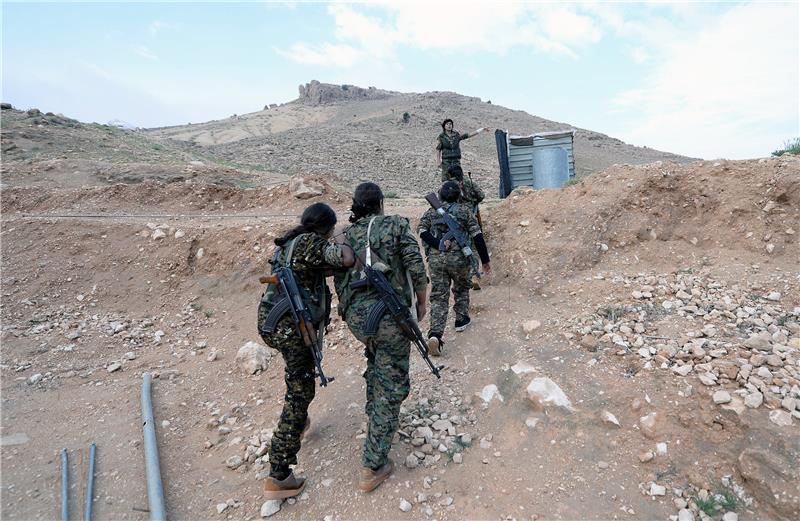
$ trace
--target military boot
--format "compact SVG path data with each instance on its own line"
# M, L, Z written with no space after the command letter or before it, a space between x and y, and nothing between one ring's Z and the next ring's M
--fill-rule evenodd
M439 335L431 334L427 340L427 344L429 351L431 355L437 357L442 355L444 343Z
M472 290L481 290L480 282L480 278L476 275L472 275L471 280L471 284Z
M376 488L392 474L394 468L394 464L392 460L388 460L385 464L375 470L366 467L362 468L359 483L359 489L365 493L370 492Z
M305 478L296 478L292 472L288 477L282 480L278 480L272 477L268 477L265 483L265 490L264 497L268 500L274 500L287 498L296 496L302 492L305 486L306 482Z

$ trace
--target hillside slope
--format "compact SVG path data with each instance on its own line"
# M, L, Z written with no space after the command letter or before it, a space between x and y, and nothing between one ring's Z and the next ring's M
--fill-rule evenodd
M516 135L575 128L567 123L553 121L451 92L399 93L376 90L377 95L357 97L350 94L355 88L313 83L300 87L301 96L293 102L258 112L200 124L149 130L151 136L192 145L192 150L204 151L220 159L289 175L310 173L336 176L349 183L367 179L383 182L389 190L401 193L419 193L436 187L439 177L434 161L433 141L440 131L440 122L447 117L454 119L458 131L469 132L479 127L502 128ZM581 177L618 163L641 164L662 160L686 162L689 158L651 149L632 146L600 133L576 128L575 149L577 175ZM492 133L487 133L462 143L463 166L477 177L491 194L496 193L498 174L496 150Z

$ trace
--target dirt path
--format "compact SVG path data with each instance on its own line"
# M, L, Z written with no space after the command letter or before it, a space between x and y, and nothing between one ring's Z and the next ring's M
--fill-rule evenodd
M309 478L307 494L293 504L286 502L274 519L668 519L701 490L713 490L730 476L732 490L743 482L737 460L744 449L769 451L782 462L800 454L797 426L780 427L769 421L770 408L747 409L739 414L716 405L694 374L682 378L611 347L591 351L577 344L575 319L630 300L630 280L642 274L675 274L690 267L732 286L744 279L763 293L779 289L784 310L800 305L798 266L786 257L763 258L750 250L708 245L699 256L694 244L680 238L636 244L635 249L615 248L585 268L561 264L524 265L515 244L497 245L525 229L505 207L487 214L497 273L481 292L473 292L473 325L464 333L447 332L444 378L437 382L412 352L412 394L405 406L392 456L400 467L388 483L369 496L356 492L364 418L363 358L360 347L337 317L327 337L325 365L337 382L319 391L311 409L314 425L301 451L298 471ZM108 188L49 193L15 192L3 201L2 348L2 512L6 519L55 519L58 515L61 447L71 450L72 513L81 512L89 443L98 443L96 519L143 519L147 518L139 398L142 372L156 372L153 391L169 519L258 519L265 465L250 461L230 470L225 462L268 437L283 403L282 363L276 357L264 373L246 378L235 366L235 353L246 341L256 341L254 312L260 289L256 276L263 270L272 238L287 226L286 217L252 220L254 212L295 216L304 203L291 199L283 188L256 193L217 186L164 194L155 186ZM169 204L182 205L186 214L201 211L215 214L205 218L34 218L24 215L85 211L116 190L120 208L144 215L166 215ZM737 508L741 519L784 519L758 484L748 483ZM524 389L535 376L553 380L572 402L572 409L533 406ZM543 204L552 236L535 244L558 251L570 247L569 228ZM416 200L388 200L390 211L417 218L424 207ZM418 427L446 419L453 432L437 431L416 446ZM477 394L493 383L504 398L486 404ZM654 430L644 432L641 418L655 411L660 419ZM346 196L329 194L340 216L346 215ZM656 450L663 443L667 451L644 463L640 454ZM542 324L526 333L521 326L532 319ZM665 487L665 495L650 495L653 484ZM409 513L400 510L401 499L412 505ZM619 425L604 419L604 411L612 413ZM121 362L120 370L106 370L113 362ZM414 453L417 466L403 464ZM768 268L754 271L757 261Z

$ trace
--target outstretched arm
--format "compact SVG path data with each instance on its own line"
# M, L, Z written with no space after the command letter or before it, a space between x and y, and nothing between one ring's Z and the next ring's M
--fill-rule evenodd
M482 127L477 129L474 132L470 133L465 133L460 135L460 139L463 140L473 137L489 129Z

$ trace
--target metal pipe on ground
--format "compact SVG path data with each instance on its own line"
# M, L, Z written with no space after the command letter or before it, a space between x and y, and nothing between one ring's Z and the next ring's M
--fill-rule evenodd
M89 462L87 481L87 486L85 507L84 514L84 521L91 521L93 504L93 496L95 476L96 443L92 443L90 447Z
M152 408L152 403L150 390L152 378L151 373L144 373L143 378L141 402L144 437L144 448L147 483L147 491L150 514L150 521L166 521L163 486L161 478L154 418Z
M69 475L68 468L68 459L67 448L61 450L62 478L61 498L62 502L61 506L62 516L62 521L69 521L68 496L69 485L68 480Z

